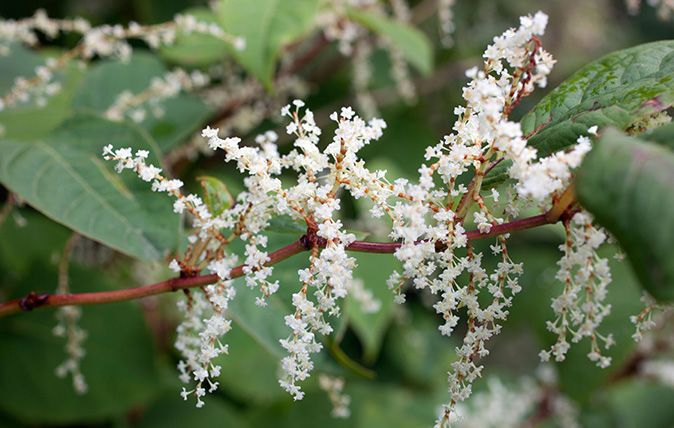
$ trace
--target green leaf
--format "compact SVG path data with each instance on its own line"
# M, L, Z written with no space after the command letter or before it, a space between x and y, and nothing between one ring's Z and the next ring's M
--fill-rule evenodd
M674 150L674 122L666 125L659 127L641 135L640 138L662 145L669 148L670 150Z
M65 339L55 337L51 330L56 324L53 310L43 310L28 314L19 314L0 322L0 397L0 409L28 425L57 424L90 424L121 414L154 398L162 388L151 337L146 329L141 311L135 303L125 302L95 307L84 307L79 325L86 330L88 336L84 343L86 354L81 362L81 368L89 388L85 395L76 395L71 380L57 377L54 370L65 360ZM70 283L74 292L113 290L122 284L111 284L104 274L71 266ZM56 287L57 272L44 265L34 265L18 286L13 297L23 295L36 287Z
M417 385L432 386L438 386L441 390L446 390L446 379L438 374L449 372L451 364L456 358L455 349L458 343L456 338L447 338L439 333L438 328L440 321L432 312L425 308L421 308L416 305L408 304L409 311L397 321L394 329L388 337L385 347L385 355L395 363L395 369L403 378L412 382Z
M137 426L141 428L161 428L172 427L208 428L215 426L220 426L230 428L240 428L249 426L242 419L234 408L223 400L207 397L206 405L200 409L195 408L194 404L190 399L186 402L179 397L178 393L174 392L152 404L143 414L142 418Z
M47 135L52 131L72 113L72 100L85 72L79 67L73 64L62 71L55 73L54 82L61 84L61 90L53 96L47 98L46 106L38 107L34 101L9 107L0 112L0 123L5 128L3 137L15 139L28 140ZM35 68L45 63L46 58L18 45L12 45L9 54L5 56L0 56L0 94L5 94L13 87L15 79L20 76L29 78L35 75Z
M112 165L105 162L101 155L103 146L110 143L118 147L149 150L151 154L150 162L158 165L157 146L143 133L131 125L114 123L92 116L79 116L67 122L49 138L34 143L0 140L0 182L47 216L86 236L131 256L147 260L160 258L165 252L176 245L180 218L172 213L170 198L151 191L150 186L131 173L119 175L112 171Z
M255 336L256 332L237 322L223 339L223 343L228 343L230 353L217 359L217 363L222 367L222 373L218 380L223 390L233 397L246 402L259 403L269 403L290 398L288 394L282 390L278 383L279 363L281 356L270 353L267 346L262 346ZM262 308L256 308L264 315L270 315Z
M387 288L387 280L393 271L400 268L399 262L390 254L371 254L363 253L355 255L358 265L354 273L354 278L362 279L365 288L371 291L373 295L381 304L379 311L372 313L365 313L359 302L350 296L347 299L346 315L352 328L363 344L365 360L370 363L376 359L382 344L384 337L393 317L394 305L392 292Z
M20 44L10 44L8 54L0 57L0 93L5 94L10 91L14 84L15 79L20 76L27 77L34 76L36 67L44 64L46 60L33 51L24 47Z
M574 145L579 135L586 135L589 127L596 125L600 127L611 126L626 130L641 119L668 108L674 101L674 41L660 41L614 52L587 65L575 73L539 102L521 121L522 129L525 135L536 132L527 142L537 149L540 158ZM492 186L504 180L509 165L503 163L492 170L484 182L485 186Z
M288 215L281 215L279 216L274 216L269 222L269 226L267 229L269 232L276 233L294 235L298 240L300 236L306 233L307 227L303 221L294 219Z
M619 384L607 391L604 398L605 406L609 408L613 415L613 422L610 426L619 426L629 428L647 427L652 428L670 428L674 419L674 391L670 386L658 384L654 382L636 378Z
M255 304L256 298L261 296L259 290L250 288L245 285L243 280L237 280L237 295L230 305L229 314L240 329L244 330L260 346L268 353L278 358L285 356L286 352L279 343L279 339L289 336L289 330L284 321L284 317L294 312L277 296L270 297L266 307L260 307Z
M73 102L75 108L80 111L103 113L113 105L121 93L127 91L137 95L148 88L154 78L161 77L166 74L167 70L158 58L150 54L144 53L135 53L128 62L124 62L109 60L103 61L92 67L86 76ZM182 142L203 124L210 114L210 110L196 95L183 93L162 101L157 104L163 111L162 117L155 117L149 110L144 120L140 124L157 142L162 152L166 152L175 147Z
M655 298L663 300L674 300L674 240L674 198L671 193L674 182L674 153L666 148L635 138L625 136L614 130L606 130L600 140L586 157L577 174L577 193L580 203L595 216L598 221L615 236L627 255L641 283Z
M411 26L401 22L390 19L380 14L353 8L349 8L347 13L350 18L379 35L388 39L401 52L405 59L422 73L427 75L431 73L433 68L433 53L430 42L422 32Z
M418 428L427 427L436 415L437 409L439 403L427 392L416 391L398 386L385 384L378 386L362 384L353 392L354 400L361 403L355 416L356 426L364 428L384 428L396 426L410 428Z
M225 210L229 208L234 204L234 200L224 183L215 177L204 176L200 177L197 177L203 189L204 202L212 214L216 216L221 214Z
M348 418L336 418L331 415L331 407L328 397L318 389L309 393L303 400L283 406L277 405L266 409L257 407L250 409L249 421L251 426L259 427L292 428L310 426L326 428L386 428L395 427L416 428L427 427L435 415L439 401L426 391L409 389L393 383L357 382L347 381L345 391L351 398L350 410L352 415ZM442 399L447 394L444 390Z
M215 10L225 31L236 37L245 37L245 48L240 50L230 47L231 54L247 71L258 78L267 89L271 89L277 60L282 48L298 39L311 29L318 6L318 0L220 0L216 5Z
M228 56L229 48L229 43L223 40L211 35L196 32L186 33L183 31L179 31L176 36L175 43L170 45L161 47L159 51L162 57L171 62L186 66L205 66L223 61ZM200 22L219 25L219 21L216 15L209 8L197 7L185 10L182 14L194 16Z
M20 226L10 217L0 226L0 270L0 282L4 286L9 281L5 281L8 277L15 278L25 274L34 266L36 262L53 261L57 260L71 234L66 228L49 220L43 216L30 210L22 210L21 215L26 223ZM22 245L16 245L19 241Z

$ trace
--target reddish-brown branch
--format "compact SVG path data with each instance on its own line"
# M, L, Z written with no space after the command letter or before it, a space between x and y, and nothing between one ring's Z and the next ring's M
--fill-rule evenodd
M487 238L497 236L543 225L557 222L557 219L553 220L549 219L547 213L525 218L502 224L493 226L489 232L483 233L478 230L469 231L465 234L469 240L473 240ZM347 247L348 251L375 253L393 253L399 248L401 244L396 242L389 242L385 243L362 241L356 241Z
M102 292L70 294L43 294L39 295L33 292L21 299L13 300L0 304L0 318L14 313L45 307L52 307L74 305L88 305L132 300L173 291L197 287L216 282L219 278L214 274L191 276L170 279L154 284L126 289ZM553 223L559 221L575 201L571 196L572 188L546 213L493 226L488 233L483 233L477 230L466 232L467 238L471 240L486 238ZM296 254L311 249L307 243L307 237L303 236L298 240L270 254L267 265L271 266ZM400 243L390 242L378 242L356 241L347 247L348 251L375 253L393 253L400 247ZM243 276L243 264L231 269L230 278L237 278Z
M38 295L33 292L21 299L13 300L0 304L0 317L21 311L29 311L36 308L75 305L88 305L132 300L173 291L192 288L216 282L219 278L214 274L174 278L154 284L125 289L102 292L67 294L46 294ZM288 258L305 250L304 245L297 241L270 254L268 265L272 265ZM230 277L235 278L243 276L243 264L231 269Z

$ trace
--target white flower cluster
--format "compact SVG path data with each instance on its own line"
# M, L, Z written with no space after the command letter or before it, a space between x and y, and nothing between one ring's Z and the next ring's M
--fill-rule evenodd
M351 397L343 393L345 382L343 378L334 377L324 374L319 374L319 387L326 392L332 405L332 415L337 418L348 418L350 415L350 411L349 406L351 401Z
M152 186L153 190L158 191L169 192L176 196L180 195L179 190L183 185L182 181L178 180L167 180L161 174L161 169L146 163L146 160L149 156L149 151L145 150L139 150L134 154L130 148L123 148L114 150L112 144L103 147L103 156L105 160L116 161L115 170L119 173L126 169L130 169L136 172L143 181L152 182Z
M235 162L240 171L248 173L245 183L247 190L238 196L236 205L221 215L230 226L236 218L242 238L247 241L245 270L248 286L257 286L265 297L278 290L278 282L271 284L267 281L272 269L264 266L268 256L257 248L266 246L266 238L260 234L274 215L288 215L306 222L310 229L307 244L312 250L309 268L300 271L299 276L302 286L292 297L295 313L286 317L286 323L292 331L291 335L280 343L289 353L281 363L285 373L279 383L297 399L303 398L303 393L297 383L307 378L314 367L310 356L323 347L317 340L317 334L328 334L333 330L324 316L340 314L337 300L346 297L352 282L352 272L356 260L346 254L346 247L356 238L343 230L342 222L333 218L334 212L339 210L339 201L336 197L337 191L357 167L362 168L362 161L357 160L356 151L380 136L384 123L375 119L368 124L355 116L351 109L343 109L341 115L332 117L339 125L333 142L322 152L317 147L321 130L316 126L311 110L300 111L303 102L296 100L293 107L287 105L281 113L291 118L287 132L295 137L294 149L288 155L280 156L274 144L277 136L269 132L255 140L260 147L239 147L237 138L220 139L217 130L206 128L203 133L212 148L225 150L225 160ZM298 172L298 184L287 189L282 188L279 176L284 168Z
M538 386L532 379L526 378L522 380L516 385L505 385L499 378L489 378L486 390L475 393L467 403L457 406L455 426L462 428L513 428L520 427L537 403L541 392Z
M146 89L136 94L129 91L122 92L104 114L109 120L120 121L126 116L130 117L134 122L144 122L149 109L153 117L159 118L165 115L162 104L166 99L177 96L181 91L194 91L207 85L210 81L209 76L197 70L187 72L181 69L175 69L162 76L153 78Z
M185 383L196 382L195 387L190 389L183 388L181 395L185 400L189 395L194 394L197 400L197 408L204 405L202 398L207 392L214 392L219 384L215 380L220 374L221 367L212 361L229 350L219 339L231 329L231 322L225 317L229 302L235 297L235 290L230 279L230 271L236 261L236 257L225 257L220 247L229 241L221 235L219 230L225 226L222 219L214 217L201 198L193 194L183 195L180 190L183 184L180 180L168 179L161 175L161 169L146 163L150 153L144 150L138 150L134 155L129 147L115 150L110 145L103 148L104 159L117 162L115 168L118 173L128 168L135 171L143 181L151 182L153 191L166 192L175 197L174 210L177 213L189 212L193 218L193 225L197 232L189 238L191 244L185 255L185 262L171 261L169 268L175 272L195 272L189 269L188 262L206 269L219 276L219 281L205 287L199 292L190 293L187 300L178 302L178 309L186 316L177 329L176 348L183 356L178 365L181 381ZM216 256L212 259L206 258L206 250L211 250ZM261 256L266 259L266 254Z
M639 365L639 371L642 376L653 379L669 387L674 388L674 361L662 359L656 360L648 360Z
M449 336L459 322L458 312L464 308L468 311L467 332L449 377L450 401L441 419L450 420L454 405L470 395L472 382L480 375L482 368L476 360L488 354L485 342L500 331L500 323L507 315L512 296L520 290L517 278L522 272L521 264L514 263L508 255L505 236L500 236L491 250L502 258L494 272L488 273L482 266L482 254L474 252L467 239L463 224L470 205L478 205L472 216L481 232L488 233L494 225L506 220L491 213L480 193L480 185L489 165L504 158L516 160L527 146L519 124L508 120L508 114L521 98L533 90L534 85L543 85L553 63L551 57L541 49L535 37L543 33L547 20L547 15L539 13L532 17L523 17L519 28L509 30L486 49L484 70L472 69L466 74L473 79L462 91L467 106L454 109L458 117L453 127L454 133L445 137L438 145L426 148L426 159L434 163L421 166L418 185L400 179L376 192L369 191L368 196L376 203L370 214L376 217L387 213L393 220L392 238L402 242L395 255L403 264L403 273L393 273L388 285L398 292L398 301L402 301L401 285L410 279L416 289L426 289L442 298L434 307L445 320L439 331ZM476 177L469 188L459 183L458 177L469 171L475 171ZM492 301L484 308L478 303L478 296L483 291L492 295ZM464 271L468 276L468 284L459 284L458 278ZM461 255L456 253L467 246L467 251ZM498 191L491 194L498 199ZM362 196L352 191L355 197Z
M381 306L381 301L376 298L371 290L365 287L363 280L355 278L349 283L349 294L352 299L359 304L362 312L367 314L379 312Z
M81 18L70 19L54 19L49 17L43 9L38 9L32 17L19 20L0 20L0 56L8 54L8 43L16 41L31 46L37 45L39 41L39 34L43 34L52 40L62 32L69 32L83 34L91 29L89 22Z
M557 390L557 374L552 366L543 365L538 368L536 378L525 377L520 379L515 385L507 385L497 378L488 378L487 389L475 394L468 402L457 407L458 415L454 425L458 428L514 428L526 426L530 426L533 421L540 422L545 420L554 421L556 426L567 428L576 428L580 426L577 421L578 417L578 410L567 397L560 394Z
M630 317L630 322L635 325L635 332L631 337L637 342L641 342L644 336L644 334L656 327L657 324L654 318L654 312L664 309L662 306L656 304L656 301L649 294L644 292L641 300L644 305L644 309L638 314Z
M74 306L65 306L57 309L56 314L58 322L53 330L53 334L58 337L65 337L67 341L65 348L68 358L56 368L56 376L63 378L71 374L74 389L76 393L83 394L87 392L88 388L85 378L81 371L80 363L86 353L83 344L87 336L87 332L78 325L78 321L81 317L81 308Z
M184 263L173 259L168 267L177 274L187 268L190 274L206 268L215 273L223 280L228 279L231 260L224 258L224 251L222 247L228 244L232 238L223 236L220 230L232 225L219 216L214 216L201 198L194 194L184 194L180 191L184 183L177 179L168 179L161 174L162 170L155 166L146 162L149 156L149 152L145 150L138 150L134 155L131 148L113 149L112 145L106 145L103 150L104 159L117 162L114 169L118 172L128 169L133 170L143 181L151 183L152 190L158 192L166 192L175 198L173 206L174 212L180 214L187 212L192 216L194 232L188 239L190 244L184 255ZM262 254L257 256L266 259L266 254ZM238 139L229 139L226 141L238 141ZM210 259L205 256L210 252Z
M337 41L339 51L346 56L350 56L353 51L354 42L359 39L367 33L362 27L347 18L346 15L348 8L371 8L377 6L377 0L325 0L323 6L317 16L315 24L318 28L322 28L324 36L331 41Z
M539 159L534 162L530 160L525 163L515 164L511 167L510 174L518 180L517 190L520 196L531 199L540 203L547 200L550 196L561 193L569 184L572 176L572 170L578 167L584 157L591 148L591 140L585 136L580 136L570 150L557 152L547 157ZM596 126L590 128L588 132L596 135ZM536 151L527 147L522 151ZM520 161L529 156L519 158Z
M223 344L220 338L231 329L231 321L226 318L226 313L229 303L235 296L235 290L232 285L232 281L226 279L229 272L225 270L231 265L231 260L225 259L210 263L220 266L211 266L211 272L216 273L221 276L221 280L204 288L202 293L190 293L187 300L182 300L178 302L179 311L184 315L184 319L177 328L177 337L174 345L182 357L177 366L180 373L179 379L186 384L195 383L194 387L190 389L183 387L181 395L185 401L192 393L197 398L196 407L202 407L204 403L202 398L207 392L211 393L217 390L219 383L215 380L220 376L221 366L212 361L221 355L228 353L228 346Z
M50 58L42 65L35 67L35 76L28 78L19 76L14 80L13 85L7 93L0 97L0 111L17 104L27 103L33 100L38 107L44 107L47 103L48 99L61 91L61 83L55 79L55 73L64 66L64 61L58 59Z
M354 90L358 109L365 117L370 118L377 116L378 112L377 105L369 88L372 78L373 69L372 71L371 57L373 48L371 42L365 39L361 39L355 45L352 60L353 90Z
M409 9L406 0L391 0L391 13L384 6L375 0L326 0L317 16L315 25L322 29L326 40L337 41L339 52L346 56L353 56L354 64L354 86L358 106L366 117L372 117L376 115L376 106L371 95L367 93L367 88L370 78L371 71L368 62L371 54L373 42L369 38L374 35L377 44L388 52L391 63L391 76L395 82L398 93L403 100L410 102L416 100L416 92L414 84L411 79L408 65L401 51L392 40L381 34L371 34L368 30L350 17L348 13L348 9L360 9L379 14L386 19L391 19L407 23L411 18Z
M630 317L631 322L635 324L636 330L632 337L639 343L632 359L636 364L636 373L641 377L659 382L664 385L674 389L674 362L671 351L674 347L674 336L671 330L671 322L674 316L674 306L657 303L653 297L645 292L641 299L645 306L643 310L637 315Z
M401 50L391 41L387 39L383 39L381 42L383 46L385 46L388 51L391 64L391 75L396 85L397 92L404 101L410 103L416 100L416 88L410 76L410 70Z
M218 248L237 236L247 242L243 272L248 286L258 288L262 294L257 303L264 306L267 297L278 289L279 283L268 281L273 269L265 265L269 259L266 252L267 238L262 233L273 216L288 215L306 222L309 227L306 245L312 249L310 267L299 272L302 287L293 296L294 314L285 318L293 334L280 342L289 354L281 363L285 373L280 381L281 385L299 400L303 395L298 383L308 377L313 367L310 356L322 348L317 335L330 333L332 328L324 317L339 315L338 299L344 298L350 290L355 288L352 277L355 259L346 254L346 247L356 238L344 230L341 221L333 217L339 209L338 190L356 179L361 180L366 170L356 154L363 146L380 137L385 124L376 118L367 123L356 116L350 108L343 108L341 114L331 117L339 124L333 142L322 152L317 147L321 130L316 126L311 110L301 111L302 102L296 99L293 110L288 105L281 112L291 119L286 131L295 137L295 149L285 156L279 154L275 146L276 134L269 132L255 139L259 147L241 147L238 138L219 138L217 130L206 128L202 133L211 148L224 150L226 161L235 163L240 171L249 174L244 181L247 190L238 195L236 204L215 217L196 195L181 195L182 181L163 178L160 169L146 163L149 153L141 150L133 154L130 149L104 148L104 158L117 162L115 170L133 169L143 181L151 182L153 190L168 192L176 198L175 212L189 211L193 216L196 233L192 240L194 249L203 243L201 256L196 252L190 255L188 262L203 262L204 249L211 248L216 255ZM282 188L279 176L284 168L298 172L298 184L289 188ZM175 270L184 270L189 263L174 261L170 266ZM364 290L356 288L356 294L365 300L372 297ZM233 237L223 238L220 229L231 229ZM218 266L211 263L208 267L225 279ZM203 391L196 388L195 393L200 400ZM198 381L203 382L207 377L199 376Z
M453 8L455 4L456 0L438 0L438 16L439 28L441 36L441 43L446 47L450 47L454 45L453 34L455 29Z
M95 56L106 57L115 56L124 60L130 57L132 49L127 40L138 39L146 43L150 48L155 49L175 43L177 35L181 33L187 34L196 33L211 35L231 44L238 49L245 49L245 40L226 33L218 25L197 20L194 16L177 14L172 21L154 25L141 25L132 21L128 26L116 25L105 25L92 28L84 34L80 45L77 49L81 49L81 58L88 59Z
M647 0L646 3L650 6L656 9L657 15L661 20L666 21L670 19L674 14L674 0ZM625 0L627 5L628 11L632 14L637 14L640 9L642 1L640 0Z
M52 81L54 73L70 64L74 59L90 60L96 57L115 57L126 60L131 56L132 48L128 41L132 39L139 39L146 43L150 48L155 49L175 43L177 34L203 33L216 37L240 49L245 49L245 39L228 34L216 24L201 22L191 15L176 15L173 21L160 24L146 26L131 22L128 26L116 25L104 25L93 28L85 19L61 20L49 18L44 11L38 10L33 17L21 20L0 20L0 55L8 55L11 43L18 42L33 46L38 43L38 32L54 39L60 32L73 32L82 36L77 46L56 58L51 58L43 65L37 67L33 77L18 77L12 88L4 95L0 97L0 110L35 98L39 105L44 105L47 98L60 91L60 84Z
M602 355L600 341L607 349L614 344L612 335L603 336L597 330L602 321L610 312L611 306L604 302L607 292L607 287L611 280L611 275L607 259L600 257L596 251L607 239L606 233L600 228L592 225L592 218L587 212L577 212L566 225L567 239L560 249L565 253L559 262L558 280L564 284L564 289L561 295L553 299L552 306L556 319L547 323L547 329L558 335L557 342L549 350L540 352L541 360L548 361L552 356L557 361L563 361L570 346L568 338L575 344L586 337L590 338L591 346L588 358L602 368L609 367L612 358Z
M669 331L668 327L674 315L674 305L659 303L651 296L645 291L641 299L644 307L639 314L631 316L630 320L635 326L635 331L632 337L639 345L639 350L641 354L648 355L653 354L663 350L674 348L674 337Z
M410 71L406 60L402 52L395 43L385 37L380 37L379 44L387 49L391 63L391 76L395 82L398 93L403 100L407 102L412 102L416 100L416 88L410 77ZM391 3L394 18L401 22L409 23L411 17L411 13L407 4L406 0L392 0Z
M201 21L199 21L195 16L187 14L188 15L178 14L174 19L176 25L178 30L185 34L197 33L202 34L209 35L229 43L237 50L241 51L245 49L246 45L246 40L242 37L236 37L226 33L218 24Z
M372 202L371 217L388 217L392 223L389 236L399 244L394 256L402 262L402 272L394 272L388 281L397 302L403 302L406 283L439 297L433 308L445 319L439 331L449 337L464 318L466 332L448 377L450 398L437 423L442 427L455 418L456 406L471 394L471 383L482 375L481 358L489 354L487 340L499 333L515 294L521 290L518 280L523 264L512 262L506 244L508 235L499 235L490 249L498 261L492 271L483 267L483 254L474 250L463 225L472 219L479 233L487 234L514 215L512 200L517 193L542 205L560 195L590 144L585 136L567 152L536 160L536 151L528 147L519 124L508 119L513 108L537 86L544 86L555 60L541 48L538 38L544 31L548 17L542 13L521 18L520 26L495 38L484 54L484 68L467 71L471 80L462 90L467 105L455 108L454 132L426 150L426 164L420 165L418 182L401 179L390 182L383 171L370 171L357 152L380 137L387 125L380 119L363 120L348 106L329 116L338 128L324 149L320 148L321 131L312 114L299 99L281 109L282 116L290 119L285 131L293 138L293 148L282 156L276 146L277 135L271 131L257 137L254 146L242 146L239 137L220 138L219 130L208 127L201 132L211 150L223 150L225 161L233 163L244 176L245 190L237 196L234 206L213 214L198 196L180 194L181 181L163 178L160 169L146 163L148 152L105 147L104 158L117 161L116 170L132 169L156 191L168 192L175 197L175 212L188 211L194 218L195 232L181 261L172 261L171 268L186 275L207 269L218 274L222 281L193 293L183 308L189 315L181 329L178 346L185 357L181 370L184 379L194 378L198 387L182 392L186 396L194 392L199 406L207 385L214 390L217 367L210 361L227 350L217 339L230 328L225 316L228 302L234 295L229 279L232 262L225 257L225 246L236 238L245 242L245 261L241 269L247 286L261 291L256 303L264 307L267 298L279 289L279 283L272 280L271 254L266 253L267 238L263 233L275 216L288 216L307 225L307 232L299 242L310 252L309 267L298 272L300 286L292 296L294 312L284 317L291 334L280 342L288 355L282 359L280 385L298 400L304 396L300 383L309 377L313 369L312 355L323 349L320 337L334 331L328 319L340 315L340 300L350 294L373 311L377 307L370 293L352 277L356 261L346 253L356 236L347 232L339 217L341 191ZM586 336L592 339L590 358L603 366L609 362L599 351L598 341L610 346L611 338L599 335L595 329L610 309L603 302L610 276L606 261L596 256L596 249L606 238L585 213L577 213L564 250L559 277L565 284L565 293L553 303L559 320L550 324L561 340L553 349L556 359L566 351L568 332L575 342ZM493 165L504 160L514 163L509 172L516 182L505 194L506 209L501 213L487 203L502 196L495 188L485 195L481 188L484 176ZM279 177L286 172L295 173L297 181L285 186ZM464 172L474 176L468 185L462 184Z

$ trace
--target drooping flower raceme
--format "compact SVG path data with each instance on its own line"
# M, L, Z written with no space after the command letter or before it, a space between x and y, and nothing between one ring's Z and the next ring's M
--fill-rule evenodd
M146 118L148 109L154 117L162 117L164 113L161 103L167 99L175 96L183 90L191 91L209 84L209 77L197 70L188 73L181 69L176 69L160 77L153 78L148 88L136 95L129 91L125 91L118 95L114 103L103 113L107 118L116 121L122 121L126 115L136 122L141 122Z
M579 212L574 215L570 222L566 222L567 240L560 248L565 252L559 263L558 280L564 284L564 292L553 300L552 307L556 316L555 320L548 323L548 329L559 337L549 351L541 351L541 359L546 361L553 357L557 361L563 361L569 348L568 335L572 342L578 342L585 337L589 337L591 342L591 350L587 357L601 367L607 367L611 362L610 358L602 355L600 345L603 342L605 348L612 346L614 342L612 335L605 336L596 331L601 322L610 312L610 305L604 302L611 277L607 259L601 257L596 253L599 246L605 242L607 235L601 228L593 226L591 216L585 212Z

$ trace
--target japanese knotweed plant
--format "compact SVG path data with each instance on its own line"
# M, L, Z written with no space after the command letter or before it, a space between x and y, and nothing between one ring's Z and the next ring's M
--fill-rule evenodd
M600 325L612 308L605 302L612 277L602 245L616 235L654 298L671 298L672 262L632 254L634 235L616 215L597 200L608 180L620 181L619 169L630 160L629 150L641 150L636 157L657 159L660 176L638 176L654 189L671 179L673 153L647 142L631 143L606 126L610 125L636 135L669 121L674 67L674 44L664 42L620 53L578 73L550 95L519 123L510 118L514 108L537 88L543 88L556 60L540 45L549 18L542 12L520 18L520 25L495 38L484 52L482 65L468 70L462 105L454 108L455 121L444 139L428 146L416 180L393 177L384 170L370 170L359 153L365 146L376 143L388 126L381 118L363 119L347 106L329 115L336 131L326 138L312 111L298 98L280 110L293 149L281 155L276 132L265 132L248 145L209 126L200 135L209 148L244 175L244 190L230 200L225 188L214 183L202 197L182 191L185 184L151 163L149 150L118 146L112 140L101 153L119 174L131 170L155 192L166 193L173 201L173 212L191 219L189 245L168 264L179 277L156 284L104 293L69 294L64 286L56 295L33 294L0 305L0 315L47 306L64 306L57 332L68 337L69 359L59 371L72 374L77 389L87 389L79 365L84 334L75 323L79 315L73 305L128 300L181 289L186 295L177 305L183 316L174 345L182 357L177 365L184 400L191 399L202 408L206 394L217 390L222 369L215 360L228 352L226 333L233 327L228 308L237 295L236 278L244 277L245 286L255 290L260 312L280 287L292 288L293 311L285 316L287 336L279 341L287 354L282 358L279 385L298 401L305 395L301 385L314 373L315 355L324 348L323 338L333 333L347 295L376 310L370 290L352 274L357 263L351 252L389 253L401 262L401 270L391 272L388 284L394 301L404 304L407 289L423 290L436 297L433 306L439 317L439 334L462 337L448 376L448 396L435 424L441 428L457 421L473 384L483 371L482 359L489 354L488 341L501 330L520 287L524 261L511 259L507 244L512 232L558 222L563 224L566 237L558 264L559 295L551 301L554 315L546 327L557 336L556 343L540 352L541 360L563 361L571 344L588 338L587 357L602 368L612 364L605 352L615 341ZM62 21L52 30L38 14L30 24L50 33L66 27L86 34L76 54L125 53L124 39L134 35L134 27L89 32L80 21ZM105 114L117 119L147 100L208 83L204 77L178 71L154 82L146 93L120 96ZM344 226L340 208L346 194L370 202L369 216L386 226L390 242L361 241ZM274 220L284 215L302 224L305 231L294 243L279 249L268 248L268 232ZM605 81L597 74L641 56L659 64L653 71ZM285 283L272 279L274 265L298 253L306 254L309 266L297 272L297 280ZM328 392L337 416L349 415L343 380L321 374L319 386ZM338 39L342 51L369 49L354 39L359 30L337 25L325 29L328 39ZM183 17L172 24L224 38L243 49L240 40ZM642 313L634 316L638 337L654 323L652 316L662 307L651 300ZM151 46L173 40L173 28L159 26L145 33ZM489 250L498 262L490 268L472 241L490 239ZM23 98L28 82L21 83L2 100L6 106ZM451 33L450 1L444 1L441 31ZM345 3L337 5L361 24L370 19ZM585 100L591 82L604 87L599 98ZM396 14L405 20L404 2L394 2ZM242 241L245 251L238 255L229 245ZM49 70L38 71L38 79L49 80ZM541 212L532 216L520 216L523 209ZM632 189L625 189L617 198L630 198ZM604 176L599 163L612 164ZM495 394L504 387L493 383Z
M439 332L450 337L460 320L460 311L465 309L467 330L448 379L450 398L437 423L441 425L453 420L454 405L470 396L471 384L483 370L478 359L487 355L486 341L499 332L515 294L521 290L518 280L524 266L511 260L506 244L511 220L518 214L517 199L557 210L544 217L543 223L564 218L568 236L559 276L565 284L564 292L553 304L558 318L548 327L560 336L551 351L557 361L563 360L570 342L591 336L592 345L589 357L605 367L611 360L601 355L600 341L610 347L611 338L596 331L608 309L603 303L610 277L605 260L595 253L607 236L600 228L593 227L589 213L574 213L568 192L572 171L590 149L590 138L581 136L573 147L545 158L537 158L536 150L527 146L520 124L507 119L514 106L537 86L544 86L555 61L537 39L544 32L548 17L542 13L522 18L520 27L498 36L485 52L483 67L466 72L471 81L462 90L466 105L455 108L454 132L426 150L426 162L420 166L418 182L386 177L386 171L370 171L357 152L380 137L387 126L381 119L363 120L348 106L331 115L338 129L322 151L319 147L322 132L300 99L282 109L281 114L290 119L285 131L295 139L293 151L281 156L274 144L278 136L270 132L256 138L256 146L240 146L240 138L219 138L217 129L205 128L202 133L212 150L218 150L244 174L246 190L237 196L235 206L214 214L199 196L181 193L182 182L163 177L159 168L146 163L148 152L105 147L104 158L115 161L118 172L131 168L156 191L172 194L176 213L190 212L196 228L184 257L170 262L175 272L192 273L206 269L219 278L179 305L187 318L178 328L176 346L184 357L178 366L182 381L190 385L181 392L185 399L193 394L201 407L203 395L216 389L220 368L211 361L228 350L220 339L230 328L226 307L236 293L231 279L244 274L247 286L259 290L258 305L265 306L267 298L278 290L281 284L269 280L273 270L264 232L274 217L286 215L306 223L308 232L289 251L310 250L309 268L298 271L299 288L292 298L295 311L284 319L291 333L281 343L289 354L280 362L284 372L278 383L298 400L305 396L300 384L313 372L312 355L323 349L319 338L334 331L330 319L340 315L340 301L353 289L353 270L357 263L347 250L389 251L402 262L403 270L392 273L388 283L397 303L403 303L406 284L439 296L435 309L444 319ZM350 193L355 199L367 198L374 204L369 215L390 220L392 244L361 243L345 229L339 217L341 191ZM473 250L464 226L467 215L477 226L479 236L497 235L490 250L501 258L495 270L487 271L482 263L482 254ZM508 160L512 162L509 172L514 184L501 191L481 192L483 178L493 164ZM237 237L247 242L243 265L236 269L236 257L225 250L228 244ZM287 169L297 174L296 185L284 187L279 177ZM485 292L492 296L488 304L479 304L478 295ZM472 173L468 186L461 183L463 174ZM542 351L542 358L549 359L549 351ZM505 207L494 204L505 198ZM587 133L597 134L594 126Z

